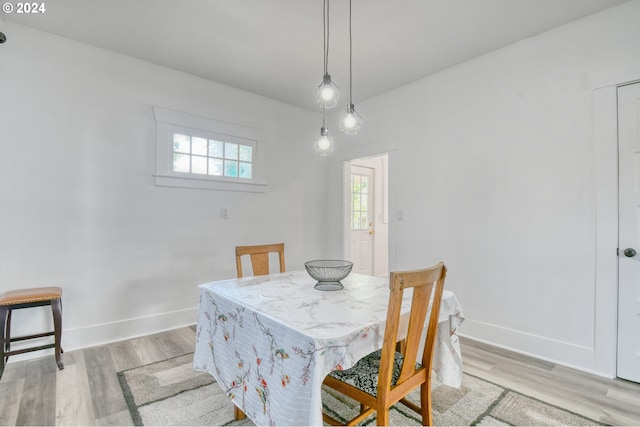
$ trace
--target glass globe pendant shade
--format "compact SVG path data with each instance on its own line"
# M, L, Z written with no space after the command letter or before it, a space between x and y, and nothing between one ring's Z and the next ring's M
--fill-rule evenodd
M333 153L334 149L334 140L328 133L328 129L322 126L320 134L314 140L315 149L316 153L322 156L327 156Z
M339 98L340 88L331 80L331 76L329 74L325 74L321 83L316 90L316 97L317 103L321 106L325 108L332 108L336 106Z
M358 133L361 127L362 123L362 118L355 109L354 104L349 104L346 109L342 114L339 121L340 131L348 135L354 135Z

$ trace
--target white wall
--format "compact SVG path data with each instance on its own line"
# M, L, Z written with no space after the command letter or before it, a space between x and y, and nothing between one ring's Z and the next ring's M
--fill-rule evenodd
M390 161L390 183L392 201L405 218L390 225L397 252L391 252L391 268L403 269L424 267L442 260L450 267L446 285L458 295L467 317L461 331L464 335L593 372L597 353L615 354L615 348L599 348L595 339L596 317L596 192L594 95L589 78L590 71L640 59L640 1L633 1L560 28L538 35L357 105L366 121L361 134L355 139L338 138L335 144L346 152L365 152L367 143L395 148ZM615 375L615 367L609 363L605 375ZM334 229L340 225L333 214ZM331 191L336 204L338 191ZM338 160L349 155L337 153Z
M235 276L234 245L285 242L288 269L303 268L303 261L326 256L325 220L327 161L314 154L312 141L319 126L320 115L179 72L6 22L3 29L9 40L0 47L0 285L0 292L16 288L59 284L63 289L63 347L67 350L194 323L200 283ZM268 191L264 194L157 187L153 185L155 130L153 105L264 130L269 134L268 161ZM45 310L32 309L15 312L14 335L39 329L51 321ZM219 218L222 207L228 208L229 220Z

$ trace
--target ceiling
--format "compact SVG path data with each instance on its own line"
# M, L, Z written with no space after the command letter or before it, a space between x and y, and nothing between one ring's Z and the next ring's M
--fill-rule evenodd
M323 47L322 0L55 0L46 2L46 13L36 15L2 14L2 19L38 29L185 72L297 106L318 111L313 90L321 83L323 71ZM548 30L629 0L353 0L353 100L355 104L415 80ZM330 5L330 33L329 72L342 91L340 105L346 105L349 89L348 0L334 0ZM11 34L7 30L7 43L11 43Z

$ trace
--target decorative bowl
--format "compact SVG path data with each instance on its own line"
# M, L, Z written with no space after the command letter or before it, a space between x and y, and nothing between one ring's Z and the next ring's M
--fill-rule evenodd
M318 281L314 287L319 290L339 290L344 288L340 281L349 275L353 266L353 262L342 260L313 260L305 263L305 267L309 275L313 278Z

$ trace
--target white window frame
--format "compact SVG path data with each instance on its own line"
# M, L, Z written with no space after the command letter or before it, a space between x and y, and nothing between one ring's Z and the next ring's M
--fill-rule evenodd
M231 191L256 192L263 193L267 191L266 172L267 146L268 138L266 132L244 126L157 107L153 107L154 116L156 121L156 172L154 176L155 185L160 186ZM179 172L173 170L173 133L182 133L187 135L253 146L252 171L252 179Z

